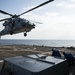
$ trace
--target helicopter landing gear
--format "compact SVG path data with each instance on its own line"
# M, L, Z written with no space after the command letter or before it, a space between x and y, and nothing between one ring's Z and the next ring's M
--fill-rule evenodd
M12 32L11 30L10 35L13 35L13 31Z
M26 31L24 34L25 38L27 35Z

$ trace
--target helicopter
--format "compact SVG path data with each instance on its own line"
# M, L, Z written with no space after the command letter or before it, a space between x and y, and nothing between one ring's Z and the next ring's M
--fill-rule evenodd
M45 2L40 4L40 5L34 7L26 11L19 15L13 15L2 10L0 10L0 13L11 16L10 18L7 18L0 20L0 22L4 21L3 25L4 27L5 28L1 31L0 32L0 36L6 35L9 34L11 35L19 33L24 32L24 36L27 36L27 32L29 32L33 29L35 28L35 24L30 22L31 21L25 20L27 19L20 18L20 16L25 14L29 12L42 6L55 0L49 0ZM39 23L40 25L40 22L36 22Z

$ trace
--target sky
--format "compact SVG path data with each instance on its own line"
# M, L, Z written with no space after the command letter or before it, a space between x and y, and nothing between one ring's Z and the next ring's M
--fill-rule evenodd
M75 40L75 0L54 0L53 2L49 3L46 5L39 8L28 13L21 16L19 17L24 18L32 22L33 21L40 22L44 24L39 24L35 23L36 27L35 25L35 29L33 29L29 32L27 33L27 37L24 37L24 32L22 33L17 34L13 35L7 35L0 37L3 39L43 39L50 40L48 39L53 40ZM12 14L20 14L40 4L46 1L49 1L47 0L0 0L0 9L4 11L8 12ZM0 19L7 18L11 17L0 13ZM0 31L4 28L2 24L4 23L2 22L0 22Z

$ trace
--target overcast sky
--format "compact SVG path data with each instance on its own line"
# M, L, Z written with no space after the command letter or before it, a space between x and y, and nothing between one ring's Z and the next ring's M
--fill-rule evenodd
M28 37L24 37L23 33L16 34L11 36L12 35L8 35L2 36L2 39L48 39L52 40L50 39L57 40L75 40L75 0L56 0L44 6L30 12L26 14L21 16L21 18L23 18L34 21L42 22L44 24L36 24L36 25L35 29L31 30L32 31L28 33L27 36ZM20 14L31 8L40 4L48 0L0 0L0 9L4 11L8 12L12 14ZM0 13L0 19L6 18L10 16L7 16L3 14ZM2 25L3 22L1 22L0 25L0 29L1 31L4 27Z

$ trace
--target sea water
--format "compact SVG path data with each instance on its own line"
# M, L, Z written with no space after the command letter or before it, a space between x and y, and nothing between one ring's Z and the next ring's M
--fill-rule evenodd
M75 47L75 40L29 40L31 39L27 40L2 40L4 39L0 40L0 45L14 45L14 44L18 45L16 44L21 45L19 44L26 45L33 45L44 46L57 47L70 47L71 46Z

